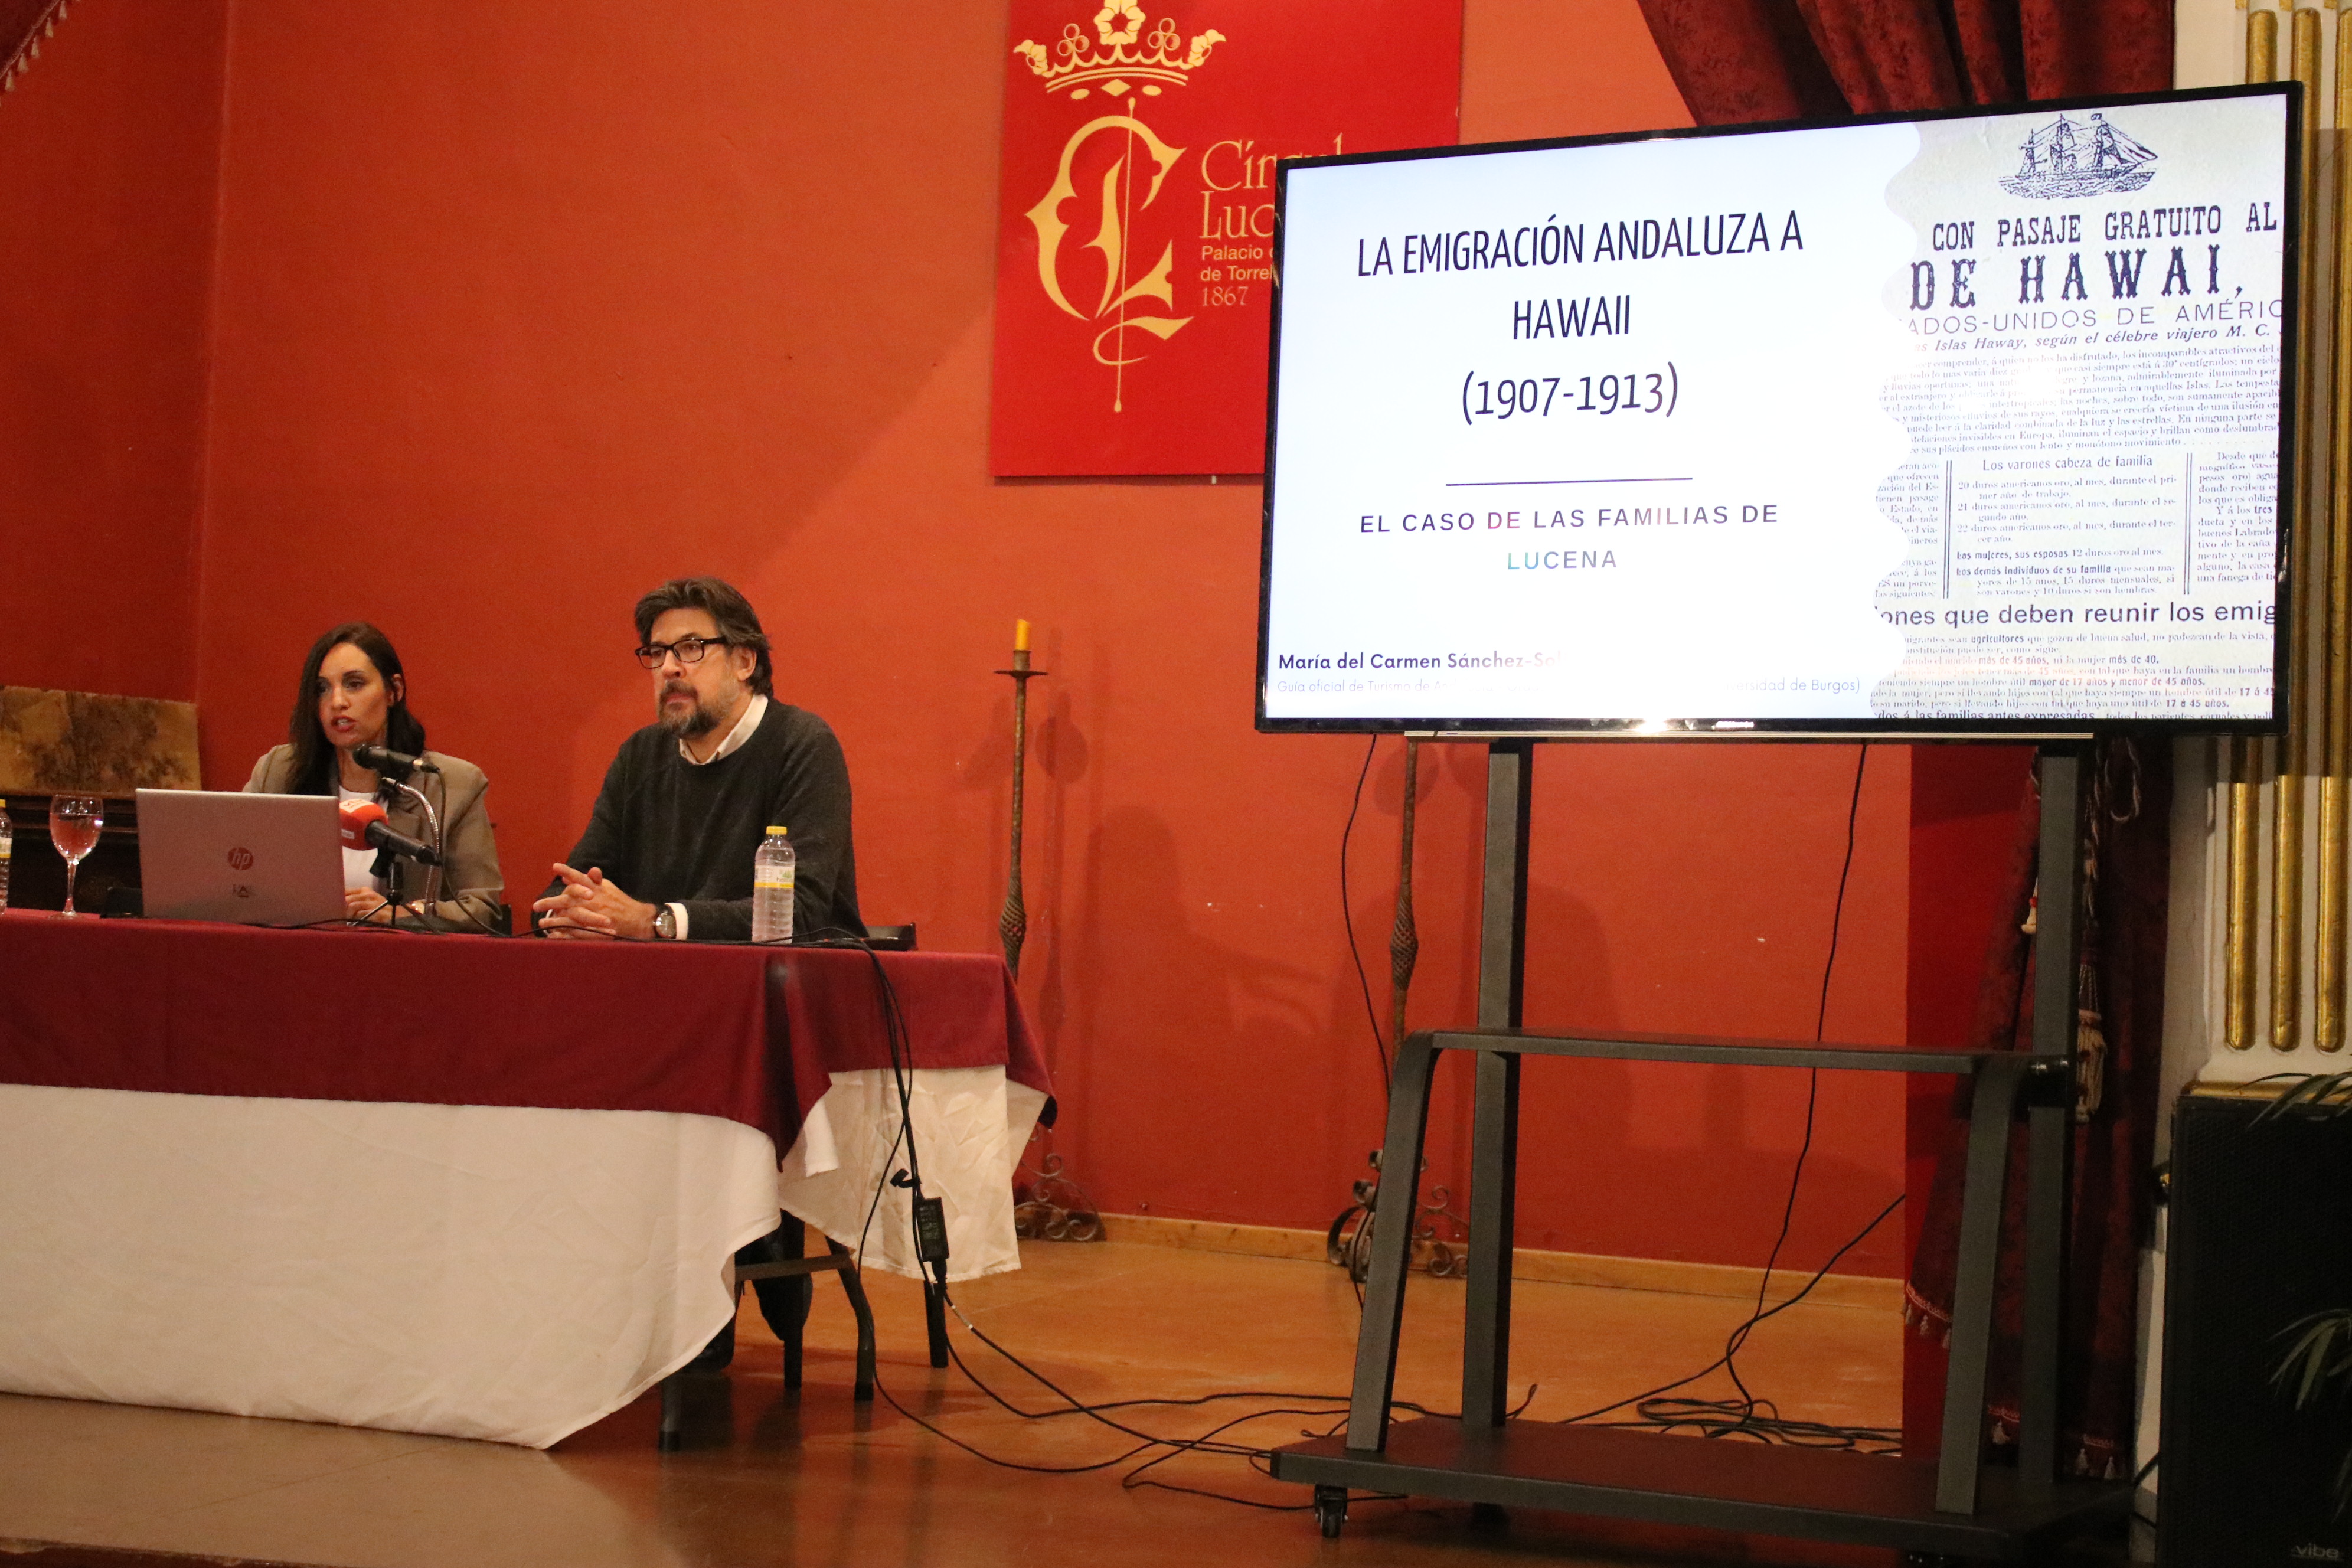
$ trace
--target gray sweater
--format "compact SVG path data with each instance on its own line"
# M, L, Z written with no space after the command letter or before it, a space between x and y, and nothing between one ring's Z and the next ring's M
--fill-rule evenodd
M628 737L606 774L588 827L565 862L583 872L595 866L626 894L644 902L686 904L688 936L695 940L747 941L751 935L754 856L770 825L784 825L795 851L794 937L835 933L865 934L856 902L848 773L840 743L824 719L772 699L757 729L739 749L710 763L696 765L681 757L676 735L656 724Z

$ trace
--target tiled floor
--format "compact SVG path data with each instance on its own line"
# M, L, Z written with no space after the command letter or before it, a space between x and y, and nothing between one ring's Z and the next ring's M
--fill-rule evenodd
M1119 1484L1130 1440L1077 1415L1025 1421L992 1405L961 1374L925 1365L919 1294L903 1281L874 1280L885 1385L908 1409L991 1456L1038 1466L1107 1465L1084 1475L1040 1475L994 1467L926 1432L886 1404L852 1405L850 1320L837 1288L821 1279L804 1388L795 1399L782 1390L779 1350L747 1304L735 1370L698 1385L685 1451L656 1457L651 1396L544 1453L447 1439L149 1409L0 1396L0 1557L36 1542L350 1568L755 1568L767 1564L1081 1565L1094 1564L1748 1562L1891 1564L1891 1554L1519 1516L1500 1534L1474 1532L1465 1510L1425 1502L1359 1504L1341 1540L1324 1542L1310 1516ZM1196 1395L1237 1388L1338 1394L1348 1383L1356 1302L1343 1274L1324 1266L1116 1244L1030 1247L1024 1271L957 1288L972 1321L1081 1399ZM1528 1417L1558 1417L1633 1394L1708 1363L1742 1310L1729 1300L1523 1283L1516 1291L1515 1382L1538 1385ZM1789 1415L1885 1426L1899 1419L1900 1323L1892 1314L1806 1303L1771 1321L1741 1355L1743 1374ZM1457 1405L1461 1285L1415 1278L1398 1396L1449 1411ZM1242 1458L1185 1456L1146 1477L1291 1507L1303 1491L1253 1474ZM1153 1435L1192 1435L1259 1405L1244 1400L1198 1407L1131 1407L1118 1418ZM1019 1406L1050 1409L1054 1397L957 1328L954 1340L974 1370ZM1338 1405L1295 1402L1231 1435L1272 1446L1337 1420ZM31 1551L26 1568L137 1560Z

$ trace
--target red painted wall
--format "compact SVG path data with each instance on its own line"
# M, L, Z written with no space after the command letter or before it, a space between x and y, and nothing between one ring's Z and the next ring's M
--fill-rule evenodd
M485 765L510 886L526 896L575 835L614 745L646 712L646 681L627 657L629 602L663 575L716 570L742 584L767 615L784 693L831 718L853 761L867 912L921 922L929 947L987 948L1003 888L1010 699L997 675L1016 614L1039 625L1024 991L1047 1038L1067 1110L1059 1148L1106 1209L1319 1227L1378 1137L1381 1086L1339 912L1338 846L1363 741L1258 737L1250 727L1259 491L1253 482L992 483L984 471L996 121L1007 41L994 6L927 12L920 43L877 62L870 5L717 4L649 26L642 6L577 0L326 7L300 0L236 0L229 28L196 670L209 783L233 785L279 731L299 657L317 628L353 615L380 619L399 641L435 743ZM1853 747L1549 747L1538 759L1529 1021L1806 1038L1813 1028L1857 755ZM1759 1263L1800 1135L1805 1084L1796 1075L1532 1064L1521 1237L1532 1246ZM1465 136L1486 139L1686 123L1632 0L1470 0L1465 33ZM1872 752L1827 1021L1832 1037L1894 1040L1904 1024L1909 754ZM1484 758L1457 746L1426 753L1417 883L1423 944L1415 1022L1468 1016ZM1900 1084L1824 1079L1819 1132L1788 1261L1817 1262L1902 1181ZM1393 892L1401 744L1380 744L1354 845L1352 907L1377 989ZM1459 1100L1440 1108L1430 1178L1462 1190ZM1900 1238L1879 1236L1844 1267L1895 1273Z
M95 5L75 10L0 107L0 211L9 215L0 255L0 524L8 547L0 582L0 682L184 699L194 696L195 554L226 0L186 0L166 6Z

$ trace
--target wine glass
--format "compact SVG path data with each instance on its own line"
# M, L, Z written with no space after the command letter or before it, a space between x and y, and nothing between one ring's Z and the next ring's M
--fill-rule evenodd
M68 918L78 916L72 898L79 865L97 846L103 820L103 800L94 795L59 795L51 797L48 824L50 839L68 865L67 892L62 913Z

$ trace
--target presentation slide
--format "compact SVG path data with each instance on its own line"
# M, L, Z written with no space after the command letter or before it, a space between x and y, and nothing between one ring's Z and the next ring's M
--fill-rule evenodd
M1666 726L1736 732L1751 725L2126 721L2259 724L2273 720L2278 628L2282 337L2287 328L2288 100L2273 89L2080 109L1298 165L1285 171L1260 669L1261 723Z

